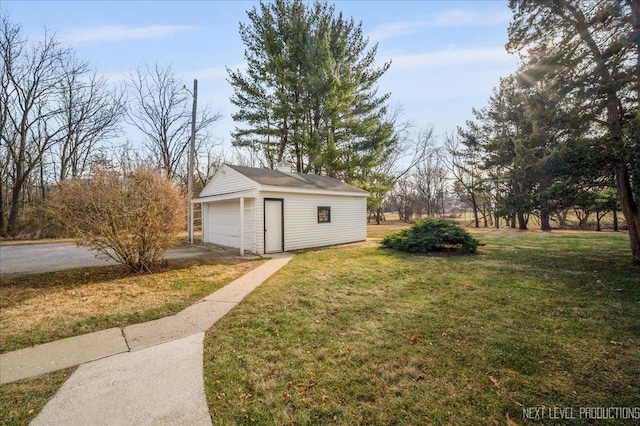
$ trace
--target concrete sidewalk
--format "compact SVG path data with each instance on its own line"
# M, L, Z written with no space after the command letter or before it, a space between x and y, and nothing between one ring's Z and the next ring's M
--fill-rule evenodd
M204 392L202 372L202 344L205 332L219 319L232 309L248 294L287 263L293 256L287 253L274 255L269 261L175 315L153 321L129 326L122 329L114 328L58 341L0 355L0 383L7 383L74 366L81 365L46 406L32 424L59 424L210 424Z

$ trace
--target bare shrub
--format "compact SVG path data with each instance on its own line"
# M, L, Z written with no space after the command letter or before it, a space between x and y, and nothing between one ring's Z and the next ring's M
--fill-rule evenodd
M112 171L100 170L94 171L89 179L72 179L61 183L51 194L46 204L49 213L70 232L79 238L78 244L89 247L101 256L109 258L128 267L131 272L149 272L153 266L163 261L165 252L174 245L177 234L184 226L184 203L176 187L156 171L145 168L139 168L123 175Z

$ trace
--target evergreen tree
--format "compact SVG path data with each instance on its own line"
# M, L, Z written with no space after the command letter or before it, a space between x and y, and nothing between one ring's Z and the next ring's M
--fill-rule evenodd
M235 90L231 100L239 109L232 117L241 124L234 133L234 145L261 152L264 164L273 168L281 159L293 159L298 172L313 172L341 178L348 181L361 180L370 168L380 162L395 143L392 123L386 120L388 94L378 95L376 83L389 67L389 62L378 68L374 66L377 44L368 49L368 40L363 36L362 25L335 13L334 7L321 2L309 3L298 0L278 0L270 3L262 3L248 12L249 24L240 24L240 35L245 45L246 71L229 71L229 81Z
M552 0L538 1L510 0L510 6L514 14L514 20L509 29L509 50L520 53L530 70L529 78L551 82L551 91L563 94L565 108L574 110L576 115L590 123L589 133L594 136L588 140L597 141L594 148L602 161L598 169L608 168L615 179L618 198L629 229L633 261L640 265L640 154L639 119L640 85L640 2L636 0L600 0L587 3L569 0ZM592 169L584 173L599 173Z

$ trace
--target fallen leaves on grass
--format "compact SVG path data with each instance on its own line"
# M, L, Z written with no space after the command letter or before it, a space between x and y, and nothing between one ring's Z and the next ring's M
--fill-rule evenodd
M500 381L494 377L490 375L488 375L489 380L490 380L497 389L500 389Z
M506 415L506 422L507 426L520 426L517 422L511 419L508 413Z

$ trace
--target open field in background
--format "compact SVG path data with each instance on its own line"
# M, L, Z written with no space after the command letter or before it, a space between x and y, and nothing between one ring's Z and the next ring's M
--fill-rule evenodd
M175 314L189 305L258 266L262 261L229 258L213 260L195 259L169 261L169 266L160 272L152 274L127 275L126 269L120 266L97 267L47 273L3 276L0 288L0 352L6 352L63 338L113 327L122 327Z
M640 393L640 270L631 266L628 238L624 233L487 231L469 230L486 245L474 256L444 255L406 255L377 248L352 248L310 251L298 254L283 270L256 290L208 333L205 343L205 379L207 396L214 424L404 424L482 425L505 424L508 417L523 425L541 423L522 418L523 408L545 406L574 408L598 406L637 406ZM389 223L370 230L376 238L401 224ZM593 424L577 419L552 424Z
M464 227L473 227L474 218L472 211L466 211L458 218L453 219ZM579 220L574 211L570 210L567 216L567 229L577 230L581 230L579 227ZM613 213L607 213L601 217L601 229L610 231L613 230ZM528 226L530 230L540 229L540 221L538 217L534 215L530 215ZM584 230L596 230L596 214L592 212L587 221L587 225ZM555 215L551 215L551 224L552 228L559 228L559 224ZM620 224L624 223L624 217L621 211L618 214L618 219ZM501 218L500 227L502 228L506 228L506 222ZM482 228L484 224L481 214L479 217L480 225ZM397 217L397 213L392 213L391 217ZM495 227L491 223L488 227Z
M448 217L445 214L445 218L453 221L464 227L473 228L474 220L472 211L466 211L455 217ZM580 222L572 209L567 216L567 224L568 230L581 230L578 226ZM608 213L601 218L601 227L606 231L611 231L613 228L613 213ZM538 217L531 214L528 225L529 230L540 230L540 221ZM385 216L387 224L401 223L397 212L387 212ZM585 231L596 229L596 216L594 212L589 217ZM555 216L551 216L551 226L555 229L560 227ZM618 212L618 219L620 224L624 224L624 217L622 212ZM504 220L501 220L500 229L510 229ZM480 226L484 227L482 216L479 216ZM493 228L494 224L489 224L489 228ZM371 231L371 227L369 235L372 238ZM373 220L368 224L373 225ZM381 225L386 224L383 221ZM374 234L377 232L374 229ZM413 218L415 221L417 218Z

